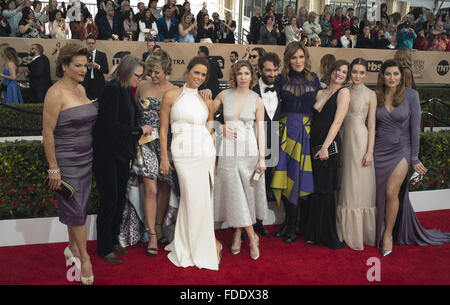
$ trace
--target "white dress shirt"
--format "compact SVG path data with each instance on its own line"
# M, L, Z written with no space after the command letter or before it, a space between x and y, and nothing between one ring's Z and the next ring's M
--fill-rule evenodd
M92 53L92 62L95 62L96 49L94 49ZM91 79L94 79L94 68L91 68Z
M273 91L264 92L267 87L272 88L274 85L269 86L264 83L261 77L258 81L260 87L262 100L263 100L264 106L267 113L271 120L273 119L275 113L278 106L278 99L276 91L271 92Z

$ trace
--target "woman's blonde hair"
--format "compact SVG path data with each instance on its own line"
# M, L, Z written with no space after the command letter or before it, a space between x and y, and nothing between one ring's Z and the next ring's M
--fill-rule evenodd
M155 67L157 67L161 68L166 75L170 75L172 71L172 60L169 54L165 51L161 49L156 50L150 53L146 60L146 63L147 69L151 69Z
M3 50L3 54L2 55L4 58L4 64L3 68L5 68L7 66L8 62L12 61L16 66L17 68L20 64L20 61L16 49L10 46L6 46Z
M394 59L398 61L403 68L407 67L410 68L411 68L412 64L412 52L410 49L404 48L399 48L394 55Z
M307 48L302 41L298 42L295 41L288 44L285 49L284 53L283 64L282 72L281 73L285 80L290 81L288 76L291 69L290 61L291 57L295 55L295 54L300 48L304 52L305 58L305 63L304 67L305 77L308 81L314 81L314 80L311 74L311 63L309 53Z
M378 77L376 88L377 104L378 107L384 107L385 101L385 95L386 87L384 79L384 75L387 68L393 67L397 67L401 73L401 77L400 82L396 89L394 93L394 99L392 105L397 108L403 101L405 93L405 88L404 75L403 68L397 60L392 59L386 61L382 64L379 72Z
M245 67L249 69L251 73L252 79L249 85L249 89L252 89L256 84L258 80L257 78L256 71L248 60L240 60L236 62L235 62L232 67L230 71L230 80L229 82L232 88L237 88L237 75L241 68Z
M185 30L192 25L192 18L190 23L188 23L184 20L189 16L192 15L193 17L193 14L189 12L185 12L182 17L181 22L183 29L184 30Z

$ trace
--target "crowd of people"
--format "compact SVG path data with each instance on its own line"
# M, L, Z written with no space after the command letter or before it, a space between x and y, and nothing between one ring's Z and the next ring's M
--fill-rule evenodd
M142 241L147 232L145 256L158 256L158 245L164 245L170 261L178 267L194 266L218 271L222 256L223 244L215 236L214 223L225 222L234 229L233 239L227 243L233 256L241 253L243 241L249 240L249 257L257 261L261 255L260 244L270 235L262 223L268 216L268 201L275 200L284 207L285 220L273 235L291 244L301 237L310 244L318 244L335 250L346 246L362 251L365 245L379 247L383 256L392 255L395 244L437 245L450 241L450 234L423 228L415 216L406 187L408 170L411 165L418 175L425 175L427 170L419 160L420 106L418 94L403 65L410 50L400 52L382 64L375 92L363 85L369 69L364 58L356 58L350 63L328 54L321 59L320 75L312 71L309 51L303 42L292 42L285 47L283 63L277 54L258 49L250 51L258 56L256 67L251 60L237 60L230 71L230 89L223 90L214 97L211 89L204 86L212 70L207 47L201 46L197 55L187 64L184 87L173 86L168 80L172 70L172 59L163 49L149 50L145 62L132 55L125 55L115 69L110 80L98 94L99 108L94 107L82 83L89 72L88 65L91 54L89 48L73 43L66 44L59 52L56 71L60 80L49 89L45 97L43 120L44 147L49 167L49 187L58 191L63 181L75 187L72 197L57 193L60 221L68 226L69 243L64 252L65 258L75 260L84 284L94 284L94 272L86 246L86 230L87 204L94 172L100 194L97 222L97 253L109 264L121 264L129 246ZM142 196L130 194L141 182L144 186ZM173 226L173 236L168 235Z
M0 7L0 37L48 38L65 39L84 39L89 35L102 40L121 40L144 41L152 40L170 42L200 42L223 43L235 43L236 22L232 18L232 14L228 12L225 15L225 20L221 20L218 13L214 12L211 20L207 8L203 7L196 16L191 11L190 4L187 0L181 5L176 5L176 0L170 0L161 8L157 7L158 0L150 0L147 4L141 1L137 5L137 12L134 12L128 0L118 1L106 0L98 1L98 11L94 17L85 4L77 0L72 0L66 5L64 1L59 5L56 0L52 0L44 8L41 1L21 0L2 0ZM71 10L72 6L78 10Z
M0 3L0 37L50 38L65 39L84 39L89 35L102 40L117 40L183 42L235 43L236 23L231 12L226 12L223 21L217 12L209 13L205 4L195 16L191 9L190 3L186 1L182 4L176 4L176 0L170 0L161 8L157 7L158 0L150 0L147 4L141 1L137 5L137 12L134 12L127 0L120 1L104 0L98 2L98 11L94 17L85 4L77 0L68 1L67 8L64 1L59 5L56 0L52 0L45 6L38 0L11 0ZM387 15L387 6L383 3L380 8L380 20L376 21L365 14L361 19L354 15L355 10L350 6L344 13L343 8L337 7L333 13L327 4L321 13L309 12L302 6L296 13L291 4L287 5L282 13L275 13L275 4L269 1L263 10L255 5L250 24L250 29L247 39L250 44L286 45L293 41L302 41L308 46L317 47L368 48L381 49L412 48L420 50L449 51L450 17L448 13L443 15L430 13L424 8L415 8L403 17L398 13ZM68 15L72 6L79 8L77 16Z
M294 11L292 5L287 5L282 14L276 14L274 3L270 1L265 7L263 13L261 7L255 7L251 21L249 41L254 44L286 45L294 41L303 41L307 46L316 47L364 48L383 49L412 48L420 50L450 51L449 37L450 27L450 18L449 14L442 15L429 12L424 8L416 8L402 17L399 13L387 14L387 7L384 2L380 7L380 20L376 22L375 18L368 18L366 12L361 19L354 15L354 9L350 7L344 12L342 7L336 7L333 13L327 4L321 13L309 12L303 7L298 10L298 14Z

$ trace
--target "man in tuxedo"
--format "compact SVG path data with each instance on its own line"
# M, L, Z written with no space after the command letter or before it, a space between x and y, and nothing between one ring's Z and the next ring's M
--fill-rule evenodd
M50 86L52 86L52 82L50 72L50 65L49 60L46 55L43 54L44 50L41 44L33 44L31 47L30 54L32 58L28 65L28 76L30 83L30 87L34 94L35 100L36 102L43 103L47 91Z
M98 25L99 34L98 39L103 40L118 40L122 38L122 32L121 30L122 26L119 19L115 17L115 12L113 6L106 6L105 10L106 16L98 20L97 27Z
M96 41L94 37L90 35L86 39L86 44L87 48L91 53L87 66L89 67L84 80L82 83L86 91L87 96L90 100L98 98L105 85L105 79L104 75L109 73L108 63L106 54L100 51L96 50Z
M163 16L157 20L157 27L158 31L159 41L164 42L174 42L178 41L178 21L174 18L172 18L172 9L169 4L164 5L162 10L163 12Z
M278 138L277 129L273 130L272 127L272 122L276 123L279 121L281 108L280 99L280 90L275 86L275 82L278 76L281 63L280 59L277 54L270 52L259 58L258 63L258 68L261 76L253 90L254 91L259 94L263 101L265 110L264 118L265 122L266 146L266 163L267 169L265 172L266 192L268 201L274 201L275 199L270 186L272 178L272 168L276 166L278 160L275 156L271 154L271 151L278 151L278 142L274 143L276 147L272 147L272 138ZM262 220L258 220L254 225L254 230L263 236L268 237L270 233L263 227Z

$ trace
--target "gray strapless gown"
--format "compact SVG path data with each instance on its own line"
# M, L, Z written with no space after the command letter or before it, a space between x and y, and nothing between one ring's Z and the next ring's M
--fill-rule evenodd
M377 209L376 244L378 248L382 248L382 239L384 231L384 226L386 191L386 185L389 178L400 161L405 158L409 165L413 165L418 163L420 132L420 122L421 112L418 94L415 90L406 87L404 101L390 113L385 107L378 107L376 111L376 127L377 129L374 148L374 161L376 180L376 201ZM394 242L401 245L409 244L428 245L426 244L439 245L445 242L450 242L450 234L441 232L435 229L431 230L425 230L421 225L416 216L410 201L407 182L409 177L406 177L401 187L399 194L400 206L393 233Z
M58 206L60 222L71 226L81 226L85 224L87 216L88 204L88 200L91 192L93 151L92 144L92 129L98 113L97 107L92 103L65 109L60 112L54 132L56 158L61 171L62 179L74 187L75 191L72 198L66 199L58 194L56 196Z

